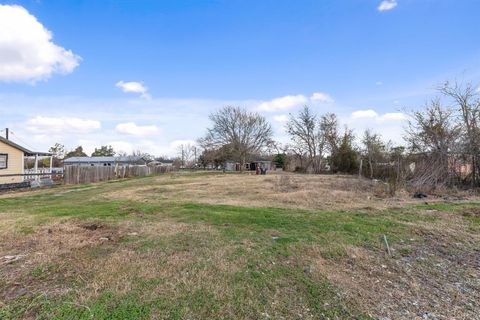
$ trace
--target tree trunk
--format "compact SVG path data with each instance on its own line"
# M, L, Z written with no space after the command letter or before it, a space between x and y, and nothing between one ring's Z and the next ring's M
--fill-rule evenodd
M240 164L240 172L244 172L245 168L246 159L246 155L242 155L241 157Z
M371 179L373 179L373 164L371 159L369 159L370 176Z

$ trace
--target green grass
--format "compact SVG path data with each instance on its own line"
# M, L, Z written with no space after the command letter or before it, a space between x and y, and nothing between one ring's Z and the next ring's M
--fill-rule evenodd
M29 196L0 199L0 213L13 213L19 216L32 217L17 224L17 233L27 236L35 232L37 225L68 220L84 223L95 221L114 224L127 220L137 223L153 224L171 220L192 226L192 231L169 234L126 236L118 240L97 245L76 253L78 257L93 264L106 260L114 253L122 250L134 252L138 259L154 259L155 265L168 267L168 258L180 253L188 253L195 258L172 271L174 281L153 275L147 279L139 276L133 270L130 289L125 293L106 288L81 304L77 303L89 282L95 280L95 274L83 273L79 279L74 272L63 280L72 289L64 294L42 295L26 295L10 301L0 310L0 319L15 319L30 316L40 319L148 319L152 317L164 319L210 319L220 317L230 319L255 319L279 316L292 317L291 310L312 314L315 319L368 319L360 310L359 306L340 295L338 288L324 277L312 274L309 270L310 259L309 250L313 247L319 248L323 259L338 259L344 256L348 247L361 247L378 252L384 251L381 236L386 234L391 244L416 236L415 222L435 223L441 219L436 213L418 214L419 210L431 209L460 213L466 210L478 208L479 204L437 204L382 210L323 211L274 208L256 208L236 206L199 204L192 201L185 203L172 198L150 197L145 201L123 200L107 200L101 197L102 193L134 186L162 186L154 183L152 177L123 181L114 181L92 185L53 189ZM27 275L28 280L46 284L67 269L75 271L75 261L65 261L69 256L60 258L59 264L36 265ZM219 268L211 258L212 253L221 252L228 247L223 260L238 266L238 270L230 272ZM203 272L213 273L220 284L194 282ZM462 218L475 230L480 230L479 215L467 215ZM399 256L407 256L412 252L407 247L398 251ZM161 184L180 183L175 175ZM207 225L212 229L206 230L195 227ZM226 290L219 295L219 286ZM0 280L0 289L6 284ZM173 295L164 292L168 288Z

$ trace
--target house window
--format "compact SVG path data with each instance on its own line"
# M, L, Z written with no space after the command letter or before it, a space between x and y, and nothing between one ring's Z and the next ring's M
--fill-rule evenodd
M0 154L0 169L7 169L8 167L8 154Z

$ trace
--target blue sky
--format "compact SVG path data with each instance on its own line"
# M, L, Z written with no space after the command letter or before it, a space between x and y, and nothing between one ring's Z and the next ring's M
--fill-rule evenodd
M433 87L446 80L458 79L480 83L479 0L432 0L270 1L178 1L129 0L109 1L28 1L0 1L0 127L10 127L20 141L36 149L46 149L57 141L64 143L69 150L80 144L90 151L101 144L112 144L117 150L128 151L140 149L157 155L164 154L175 155L175 145L201 137L208 123L208 114L226 104L235 104L260 112L272 122L278 141L287 142L283 129L285 117L308 103L319 113L336 112L345 124L360 132L367 126L400 143L405 120L404 110L419 107L434 94Z

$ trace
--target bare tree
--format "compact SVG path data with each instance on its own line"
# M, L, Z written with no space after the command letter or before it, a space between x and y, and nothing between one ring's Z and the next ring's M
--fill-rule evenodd
M338 134L339 128L339 123L337 115L333 113L326 113L321 117L320 122L320 126L321 134L325 141L325 151L330 153L331 156L334 156L338 151L339 146L341 141L339 133Z
M306 160L307 156L303 147L294 143L292 143L287 145L287 152L288 152L292 155L295 160L293 163L295 165L294 170L296 171L300 169L301 170L305 170L305 166L304 164Z
M364 152L366 159L368 163L369 171L369 175L372 180L374 177L374 168L379 160L380 160L385 152L385 146L380 135L372 132L369 128L364 133L362 140L362 143L364 148Z
M197 148L198 147L193 144L189 143L184 143L186 144L180 144L177 148L177 154L179 158L182 162L182 166L188 166L192 164L192 162L196 162L197 158Z
M209 128L205 137L199 140L201 146L207 149L218 149L222 147L228 146L234 156L241 163L241 170L243 170L245 165L247 156L261 152L261 151L272 143L272 131L271 126L264 117L257 113L251 112L239 107L227 106L213 113L209 117L213 124L211 128Z
M452 83L446 82L438 88L440 92L453 100L453 107L462 123L463 139L464 145L463 145L465 153L471 156L472 172L472 186L478 186L478 176L480 165L478 158L480 150L480 130L479 126L480 116L480 101L479 94L475 87L470 82L465 85L457 82Z
M433 100L422 110L416 111L411 113L411 119L408 124L405 137L412 152L423 157L423 163L420 168L416 168L415 184L420 185L424 184L435 185L447 182L449 171L449 154L454 151L458 144L461 133L461 127L455 120L453 110L443 107L438 98Z
M133 152L132 150L131 156L136 156L141 157L146 160L149 161L151 161L155 159L156 158L152 155L148 153L144 152L140 150L134 150Z
M339 148L343 140L339 135L339 127L337 115L333 113L326 113L319 118L311 111L309 107L305 106L297 115L291 115L289 120L285 126L291 138L292 143L289 150L294 153L301 163L305 162L305 169L318 173L321 171L323 158L326 154L330 154L331 165L333 164L332 159L338 159Z
M292 144L291 150L302 160L303 156L307 158L306 170L312 170L316 173L319 173L321 169L321 164L325 142L324 138L320 131L320 124L315 114L313 114L309 107L305 106L297 115L290 115L290 118L286 125L287 131L291 138Z

